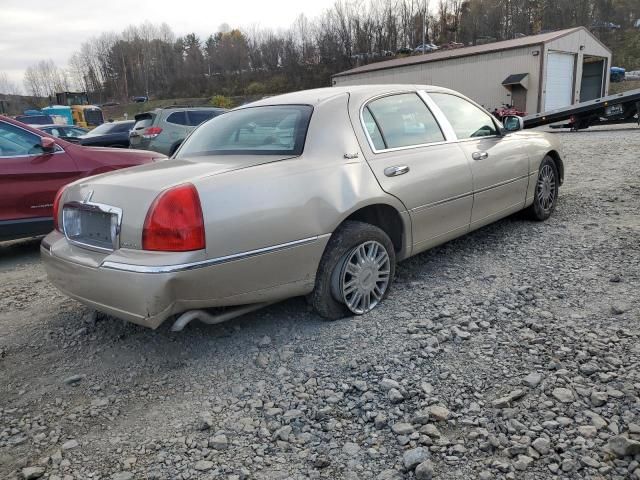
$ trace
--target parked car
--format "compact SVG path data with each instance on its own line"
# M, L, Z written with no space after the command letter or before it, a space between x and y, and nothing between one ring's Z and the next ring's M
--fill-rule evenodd
M44 234L52 230L54 213L53 209L55 193L66 184L81 178L131 166L144 164L165 157L159 154L141 151L120 151L112 149L93 149L70 143L6 117L0 115L0 240L4 240Z
M80 143L80 136L86 135L89 130L83 128L70 125L65 125L53 124L51 125L47 125L37 126L38 129L55 137L73 143Z
M147 96L136 96L132 98L135 103L144 103L148 101L149 100Z
M226 109L209 107L174 107L160 108L135 116L135 124L130 133L130 148L134 148L157 151L170 156L176 151L182 142L195 127L208 120L224 113Z
M411 55L411 54L413 51L413 49L407 46L406 46L398 49L397 49L396 53L400 55Z
M51 115L41 114L36 115L19 115L15 117L16 120L27 125L39 127L41 125L46 125L55 124L54 120Z
M626 75L626 71L624 68L620 67L615 67L615 66L610 68L610 81L613 82L623 82L625 79Z
M124 121L117 121L105 123L86 133L80 140L80 145L91 146L100 146L116 148L128 148L130 144L129 137L129 133L135 124L135 120L126 120Z
M507 118L508 130L480 106L457 92L438 87L403 85L380 85L324 88L276 96L241 107L201 125L187 138L173 160L73 182L56 199L57 227L42 243L43 262L52 284L86 305L120 318L154 328L174 314L181 314L172 327L177 331L194 318L213 323L287 297L307 295L315 308L324 318L333 319L370 312L388 295L397 262L523 209L535 220L546 220L555 209L564 170L557 136L535 131L522 131L522 118ZM229 306L218 316L201 309Z
M417 46L416 47L413 51L413 54L418 54L427 53L438 50L440 48L435 45L430 43L425 43L427 44L421 44Z

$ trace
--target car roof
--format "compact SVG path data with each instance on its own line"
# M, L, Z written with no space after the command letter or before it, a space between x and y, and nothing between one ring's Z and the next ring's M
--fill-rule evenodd
M375 96L398 91L417 90L425 90L429 92L434 92L457 93L452 90L441 87L426 85L404 84L379 84L377 85L366 85L344 86L329 87L293 92L266 98L243 106L238 108L243 108L249 106L259 106L289 104L302 104L315 106L339 95L346 94L355 94L359 96Z

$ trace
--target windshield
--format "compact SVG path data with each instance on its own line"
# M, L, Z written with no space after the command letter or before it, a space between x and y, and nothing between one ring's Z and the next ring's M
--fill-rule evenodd
M27 124L36 125L45 125L49 124L54 123L52 118L47 115L41 115L37 116L15 116L16 120Z
M241 154L250 155L300 155L303 151L306 134L313 108L306 105L282 105L276 106L251 107L232 111L211 120L201 125L185 141L178 153L177 158L192 156Z

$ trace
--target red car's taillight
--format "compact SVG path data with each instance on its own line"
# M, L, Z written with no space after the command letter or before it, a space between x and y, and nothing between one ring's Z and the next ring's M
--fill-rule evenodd
M61 231L59 224L59 218L60 202L62 195L64 191L64 187L59 189L54 198L53 209L53 221L55 230Z
M162 132L162 128L158 127L149 127L144 130L143 135L142 133L143 138L151 139L156 137Z
M164 251L189 251L205 249L205 233L202 209L197 189L191 184L184 184L172 188L163 192L155 199L146 216L142 237L142 246L143 250Z

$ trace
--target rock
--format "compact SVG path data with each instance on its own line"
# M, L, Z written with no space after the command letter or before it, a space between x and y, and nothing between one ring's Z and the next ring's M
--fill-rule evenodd
M84 375L81 375L77 374L71 376L64 379L64 383L67 385L73 385L79 383L84 377Z
M313 463L314 467L315 468L320 469L328 467L331 463L330 459L328 456L322 455L318 455L314 461Z
M546 455L549 453L550 449L550 441L545 438L539 437L541 438L538 438L532 442L532 446L536 451L542 455Z
M429 455L427 450L422 447L412 449L405 451L403 457L403 461L404 467L407 471L411 471L415 469L418 465L424 462L428 459Z
M391 402L395 404L400 403L404 401L404 397L400 391L394 388L392 388L392 389L388 391L388 397Z
M383 471L376 477L376 480L402 480L404 479L403 475L399 472L395 470L388 469Z
M434 472L433 464L429 461L424 461L417 466L415 470L415 478L418 480L432 480Z
M582 426L578 427L578 433L585 438L594 438L597 434L597 428L594 426L589 425L587 426Z
M352 442L348 442L343 446L342 450L344 453L352 457L357 455L360 451L360 446L357 444Z
M432 424L427 424L420 429L420 432L423 433L432 438L440 438L441 434L436 426Z
M220 434L210 438L208 442L209 447L218 450L224 450L228 448L228 439L225 434Z
M22 469L22 475L25 480L37 479L43 476L46 470L44 467L28 467Z
M425 410L421 410L417 412L416 412L411 420L412 425L413 424L424 425L428 423L429 419L429 412Z
M632 456L640 454L640 441L631 440L621 435L619 435L610 439L608 443L608 449L620 458L628 456Z
M599 468L600 464L600 462L593 458L588 456L582 456L580 460L582 464L591 468Z
M198 416L197 429L201 431L207 430L213 428L214 424L213 418L211 414L207 412L201 412Z
M431 417L432 417L437 421L445 421L449 418L450 414L449 410L445 407L436 405L431 405L433 406L428 407L428 411Z
M380 413L374 418L374 425L376 429L380 429L384 428L387 424L388 421L387 418L384 414Z
M608 400L608 394L605 392L599 392L593 391L590 397L591 402L594 406L598 407L602 406L606 404Z
M572 403L574 400L574 395L572 391L566 388L557 388L552 391L552 396L558 401L562 403Z
M75 439L72 439L62 444L61 448L66 451L69 450L76 448L80 445L79 444Z
M265 348L271 345L272 341L270 337L266 335L260 339L258 343L258 347L263 348Z
M398 389L400 388L400 384L392 379L384 378L379 384L380 388L384 391L388 391L392 389Z
M615 315L620 315L625 313L631 309L631 305L626 303L618 302L620 303L616 303L611 306L611 312Z
M517 400L523 397L527 393L523 390L519 389L511 392L505 396L492 401L492 406L495 408L504 408L509 406L512 402Z
M541 383L542 379L542 375L536 372L533 372L529 374L523 379L523 383L531 388L535 388Z
M514 463L514 467L516 470L523 471L525 470L533 463L534 459L528 456L524 455L518 455L518 460Z
M198 471L207 471L213 468L214 464L214 463L210 461L201 460L195 463L194 469Z
M296 409L291 409L284 413L283 418L284 419L289 420L301 417L304 413L300 410Z
M133 480L134 476L131 472L119 472L112 475L111 480Z
M409 423L405 423L399 422L401 423L395 423L392 427L392 431L397 435L408 435L414 432L415 431L414 427L410 424Z

